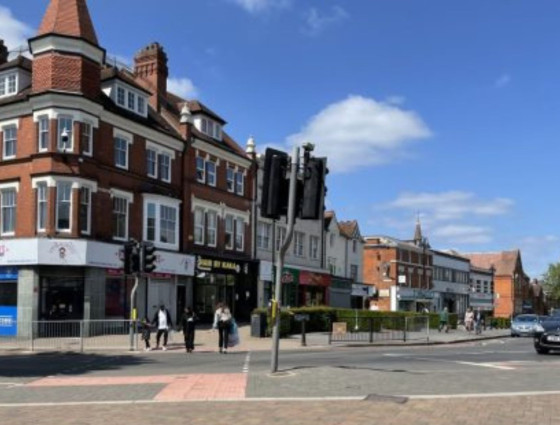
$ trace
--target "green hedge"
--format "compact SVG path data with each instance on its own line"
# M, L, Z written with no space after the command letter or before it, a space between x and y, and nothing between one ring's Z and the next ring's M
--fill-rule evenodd
M426 314L409 312L391 312L345 309L321 306L315 307L306 307L286 309L281 311L280 334L283 337L292 334L296 334L301 332L301 323L295 320L295 314L305 314L309 315L309 320L306 324L306 332L326 332L330 331L330 322L346 322L349 330L362 331L370 331L370 326L374 332L379 332L381 328L396 330L403 330L405 321L401 319L405 317L426 316ZM267 336L270 336L272 332L272 323L269 315L267 309L261 308L253 311L253 314L262 313L267 314ZM429 317L430 328L437 329L439 325L439 314L430 312ZM458 319L457 314L449 314L449 325L452 329L456 329ZM358 315L356 320L356 311Z
M488 317L486 318L485 319L486 323L485 324L487 328L491 326L492 328L503 329L509 329L511 326L511 319L509 318L504 318Z

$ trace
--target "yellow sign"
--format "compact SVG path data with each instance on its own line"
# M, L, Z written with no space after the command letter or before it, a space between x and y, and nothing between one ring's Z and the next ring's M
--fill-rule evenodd
M347 333L347 323L345 322L334 322L333 325L333 334L343 334Z

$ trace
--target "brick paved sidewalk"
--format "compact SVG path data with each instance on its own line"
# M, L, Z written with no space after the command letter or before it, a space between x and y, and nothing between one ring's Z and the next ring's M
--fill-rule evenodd
M0 407L0 423L12 425L100 425L130 423L137 425L206 425L210 423L244 425L273 424L369 425L373 424L386 425L459 425L488 424L495 425L560 424L560 396L555 395L531 396L411 400L402 404L384 401L355 401L335 400L311 401L209 402L168 403L124 405L113 404L101 405L76 405L45 407Z

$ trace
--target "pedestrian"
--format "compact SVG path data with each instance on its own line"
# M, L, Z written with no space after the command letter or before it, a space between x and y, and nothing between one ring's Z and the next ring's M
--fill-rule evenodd
M150 343L151 333L151 325L147 317L144 317L141 322L140 324L141 328L141 333L142 339L145 343L145 351L150 351L151 349Z
M196 323L198 318L191 307L186 307L183 314L181 318L181 323L184 336L185 348L187 353L192 353L194 349L194 343Z
M159 309L155 314L152 323L157 327L156 342L156 349L158 349L160 345L161 336L163 335L163 343L162 350L165 351L167 350L168 335L169 330L172 326L171 316L169 312L162 303Z
M448 320L449 316L447 307L443 307L445 308L440 312L439 319L439 326L438 328L439 332L441 332L444 328L446 333L448 333Z
M468 307L467 312L466 310L464 321L466 330L469 332L473 330L474 314L472 307Z
M478 307L474 317L475 323L475 330L476 334L481 334L483 325L484 323L484 318L482 313L480 307Z
M217 306L214 316L213 329L218 329L219 335L219 352L227 355L227 351L229 340L229 336L231 328L232 315L228 307L225 303L219 302Z

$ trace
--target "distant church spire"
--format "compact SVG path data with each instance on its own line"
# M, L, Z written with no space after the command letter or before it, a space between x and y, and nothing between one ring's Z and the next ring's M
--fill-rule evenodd
M420 217L418 213L415 229L414 238L414 243L419 246L420 245L422 244L423 240L422 232L421 228Z

